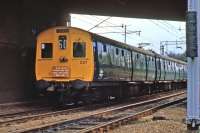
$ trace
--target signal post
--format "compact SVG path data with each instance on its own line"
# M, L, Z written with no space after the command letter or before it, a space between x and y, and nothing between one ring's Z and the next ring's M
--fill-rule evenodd
M197 130L200 124L200 0L188 0L188 9L186 23L186 33L187 45L187 49L186 53L187 55L188 67L187 72L188 70L187 79L187 123L188 129Z

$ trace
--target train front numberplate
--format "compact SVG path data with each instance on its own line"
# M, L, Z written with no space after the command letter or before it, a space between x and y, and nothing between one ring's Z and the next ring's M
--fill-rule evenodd
M69 69L65 66L55 66L53 67L52 68L52 76L55 77L69 77Z

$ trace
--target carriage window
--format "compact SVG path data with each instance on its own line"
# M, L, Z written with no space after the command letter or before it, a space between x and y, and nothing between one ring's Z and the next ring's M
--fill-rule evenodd
M52 43L42 43L41 46L41 58L52 58L52 56L53 48Z
M86 44L83 42L74 42L73 45L73 57L85 57L86 55Z
M123 57L124 55L124 50L121 50L121 53Z
M103 44L103 52L107 52L107 48L105 44Z
M138 59L140 55L138 53L136 57Z
M59 36L58 40L59 38L59 45L60 49L65 49L67 44L66 43L66 36Z
M119 53L119 51L117 47L116 49L116 55L120 54Z

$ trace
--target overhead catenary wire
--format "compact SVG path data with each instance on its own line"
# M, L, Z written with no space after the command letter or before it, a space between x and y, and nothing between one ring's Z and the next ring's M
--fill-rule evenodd
M79 18L81 17L76 18L78 17L73 17L76 19L82 22L86 23L90 23L91 26L91 22L84 21L81 19ZM87 16L89 15L85 15L84 14L84 19L85 17L86 16L87 18L87 20L91 20L92 19ZM98 20L95 21L99 22L99 18ZM103 20L101 19L100 19L101 21ZM93 26L95 25L93 24L92 24ZM106 22L106 21L105 20L105 22ZM108 26L108 28L109 28L109 27ZM120 29L120 31L121 31L121 30ZM95 33L95 32L94 31L94 33ZM113 37L113 39L114 39L114 38Z
M180 31L176 28L178 27L176 27L168 22L167 22L163 20L160 20L167 25L169 26L167 27L170 27L175 30L178 31Z
M149 21L161 29L167 32L176 36L178 36L166 28L157 23L152 20L149 20Z
M117 26L114 28L119 30L114 30L114 32L112 27L112 31L110 31L106 33L96 33L99 34L109 34L122 33L122 28L118 26L118 25L113 23L109 21L105 21L103 24L103 25L107 25L103 28L110 29L111 29L109 26ZM93 15L86 15L83 17L87 17L88 20L92 20L91 19L98 22L99 21L103 21L104 19L98 17ZM138 36L142 39L146 40L147 42L151 42L151 47L152 45L155 49L156 48L155 45L154 45L152 40L151 39L147 39L147 37L142 36L144 35L141 36L142 35ZM134 41L136 39L132 37L133 36L128 35L127 36L129 39L130 40ZM95 18L97 19L94 19ZM106 27L107 26L109 27Z
M104 22L107 23L111 24L112 25L102 26L102 28L106 27L105 28L109 27L112 28L112 27L117 28L119 29L119 27L121 32L122 29L120 28L124 28L125 26L129 26L131 25L126 25L122 24L122 26L120 26L116 24L112 23L108 21ZM127 33L135 32L136 31L128 30L127 29ZM95 16L94 17L96 18L101 20L101 19ZM100 26L100 28L101 28L101 27ZM139 31L139 30L138 29L138 31ZM141 31L140 30L140 32L141 32Z
M149 21L161 29L164 30L173 36L176 36L178 38L180 37L175 33L171 31L164 26L164 27L160 24L152 20L149 20Z
M109 17L105 19L100 22L88 30L89 31L90 31L98 26L106 21L112 17Z
M106 33L107 32L101 33L98 31L103 31L101 30L97 30L97 29L93 31L94 33L101 34L111 34L122 33L123 31L123 30L119 25L109 21L108 21L104 19L109 19L104 17L100 18L98 16L92 15L84 15L84 18L82 18L83 20L86 16L88 18L85 20L91 20L99 23L99 21L104 22L99 25L102 25L102 27L98 25L98 26L94 28L99 28L99 27L107 29L108 32ZM155 40L150 39L147 37L142 35L138 36L137 37L137 38L130 35L127 35L129 41L133 42L134 45L134 40L139 40L137 41L141 40L142 41L146 40L146 41L151 43L151 47L152 45L154 50L156 48L158 49L154 44ZM162 23L158 22L160 23L157 22L160 27L158 28L162 27L162 30L164 26L165 31L168 30L166 31L172 35L177 37L177 33L176 35L172 30L171 32L172 28L168 28L170 27L169 25L167 29L167 24ZM93 24L95 23L87 22L94 26L97 26ZM129 30L128 30L126 31L131 31ZM119 41L119 38L118 39Z
M164 22L165 21L158 21L158 22L173 32L176 32L174 33L178 34L180 33L180 30L179 33L178 32L177 28L175 27L170 26L169 24Z
M168 28L171 27L172 30L174 29L175 31L176 27L171 24L165 21L162 20L158 21L158 23L155 22L153 20L150 20L152 24L152 22L169 33L174 34L177 36L174 32L166 28L165 28L168 25ZM99 20L103 20L101 18L92 15L90 15L92 18L95 18ZM105 23L108 23L115 26L116 24L109 22L109 21L106 21ZM163 22L160 22L160 21L163 21ZM165 25L164 28L163 25ZM159 25L158 23L160 23ZM164 23L166 23L164 24ZM161 25L161 24L163 24Z
M112 23L108 21L107 21L103 24L108 23L114 26L117 26L117 24ZM133 36L127 35L130 39L131 38L136 39L132 37ZM101 20L101 19L95 16L90 15L92 16L90 17L94 17ZM118 27L115 27L119 29L120 28L120 32L121 30L122 29L118 26ZM153 44L155 46L152 41L150 41L152 46ZM108 34L115 32L115 31L111 32L108 32ZM141 38L143 36L140 35L139 37ZM148 41L150 40L146 39L144 39ZM126 30L129 31L131 30ZM107 33L102 33L105 34Z
M91 23L91 22L86 20L79 17L72 16L73 19L76 19L83 22L87 24L94 25L96 24Z
M181 36L186 33L184 32L183 32L173 25L167 22L163 21L158 21L158 23L160 23L168 28L169 30L177 34L178 34L178 36ZM184 29L183 31L185 31ZM170 29L171 29L172 30L170 30ZM179 38L180 38L181 37L179 37Z

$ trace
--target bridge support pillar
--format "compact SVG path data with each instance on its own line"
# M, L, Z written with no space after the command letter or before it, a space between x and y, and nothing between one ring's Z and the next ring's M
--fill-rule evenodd
M186 29L187 35L187 56L188 66L188 70L187 79L188 77L187 84L187 126L189 130L196 130L199 128L200 122L200 0L188 0L188 4L187 23L187 27L186 25L187 31Z

